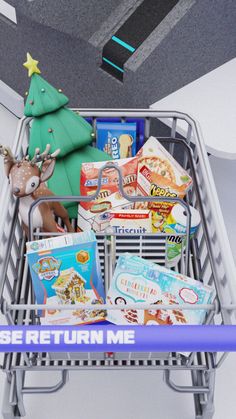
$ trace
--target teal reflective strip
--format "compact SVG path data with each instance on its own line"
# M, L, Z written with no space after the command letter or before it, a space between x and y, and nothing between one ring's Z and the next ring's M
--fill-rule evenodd
M112 36L112 40L116 42L128 50L132 52L136 51L134 50L136 49L125 42L115 36Z
M104 57L102 57L103 61L104 61L118 70L123 73L124 73L124 70L106 58Z

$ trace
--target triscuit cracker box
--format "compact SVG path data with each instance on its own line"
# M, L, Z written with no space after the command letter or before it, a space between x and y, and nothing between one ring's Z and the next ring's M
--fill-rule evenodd
M115 233L122 234L127 234L138 233L140 234L151 233L152 231L151 211L147 210L136 210L114 210L110 211L110 225Z
M188 190L192 184L192 180L187 171L183 169L180 165L166 149L161 144L155 137L150 137L143 146L136 156L139 158L138 165L137 188L137 195L148 196L148 195L160 197L184 198ZM154 221L154 226L156 225L161 226L173 207L174 203L165 201L150 203L148 207L155 210L153 214L155 217L157 211L159 219ZM137 204L136 208L142 208L144 204ZM154 232L159 231L159 229L154 227Z
M37 303L51 305L85 303L97 305L103 303L105 298L98 254L96 238L94 233L92 231L84 233L68 234L63 236L29 242L26 244L27 250L27 256ZM63 325L86 324L104 320L106 313L98 308L88 311L84 309L64 310L44 310L39 313L41 317L41 323L54 325L56 324Z
M136 152L136 123L109 122L97 122L97 147L108 154L114 159L121 159L130 157L135 156Z
M188 303L194 306L200 304L211 304L213 292L212 288L205 286L200 282L193 279L131 254L126 253L119 257L107 297L107 304L122 304L147 303L157 305L157 310L124 310L108 310L108 315L107 320L115 324L122 325L128 324L155 325L180 325L185 324L198 325L204 322L206 311L201 309L197 310L181 310L181 304ZM177 310L162 310L158 309L158 304L177 304L180 308Z
M77 224L79 232L91 229L98 232L104 231L109 225L109 216L110 210L130 207L134 206L127 199L123 197L119 189L118 178L119 180L118 171L114 168L104 169L102 173L102 185L98 197L94 200L87 202L81 201L78 210L78 219ZM115 164L121 170L124 190L127 195L135 196L137 183L137 164L138 160L135 156L134 158L123 159L106 162ZM82 195L89 196L94 194L97 190L99 170L107 163L105 162L95 162L93 163L86 163L82 164L80 190Z

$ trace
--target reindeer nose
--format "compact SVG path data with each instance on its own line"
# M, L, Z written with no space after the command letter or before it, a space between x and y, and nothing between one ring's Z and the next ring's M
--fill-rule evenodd
M13 187L13 192L14 194L18 194L20 191L21 190L17 187L15 187L14 189Z

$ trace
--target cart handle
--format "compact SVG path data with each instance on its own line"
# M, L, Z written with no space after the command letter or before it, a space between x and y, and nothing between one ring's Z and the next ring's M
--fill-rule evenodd
M120 326L107 323L106 324L66 326L64 325L25 325L1 326L0 331L1 340L0 347L0 352L60 352L64 353L77 352L145 352L214 352L236 352L236 326L228 325L173 325L169 327L165 325L151 325L147 326L135 325ZM214 369L221 364L214 362L209 365L209 369Z

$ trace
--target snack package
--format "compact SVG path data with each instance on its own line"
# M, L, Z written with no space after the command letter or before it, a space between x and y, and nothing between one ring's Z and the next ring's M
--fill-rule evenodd
M151 212L148 210L136 210L110 210L110 225L115 233L121 234L128 233L128 234L137 233L143 234L152 232L151 216Z
M183 206L177 204L172 208L171 212L167 218L164 226L163 231L170 234L167 238L166 261L166 265L170 267L175 266L181 258L181 253L186 244L187 220L187 214ZM197 230L201 220L199 212L193 207L189 206L191 214L190 239L193 237ZM181 235L172 235L177 233L185 234L185 236Z
M126 118L126 123L135 122L136 124L136 152L143 146L145 139L145 119L143 118L136 118L132 117L134 118Z
M160 143L155 137L150 137L139 151L137 155L139 159L138 165L137 188L137 195L148 196L148 195L162 197L176 197L183 198L193 182L189 175ZM156 213L157 220L153 220L154 232L161 231L165 220L173 207L174 203L166 202L161 202L149 203L148 207L153 210L153 218ZM143 203L137 203L136 208L144 207Z
M126 118L125 121L127 123L136 123L136 151L137 151L143 146L145 139L145 119L143 118L137 118L134 117L130 118ZM119 117L105 117L103 118L97 118L96 120L97 124L98 122L113 123L119 123L123 120ZM92 126L94 122L94 121L92 117L86 117L85 120L91 124Z
M108 315L107 320L115 324L122 325L130 324L151 325L179 325L186 324L197 325L203 323L206 314L205 310L181 310L181 304L185 303L189 303L193 305L211 303L213 291L210 287L205 286L200 282L188 277L170 270L131 254L126 253L119 257L107 297L107 303L114 304L123 304L144 303L157 304L157 310L108 310ZM158 304L180 304L180 310L158 310Z
M50 305L84 303L98 305L103 303L105 298L104 290L100 267L96 238L94 232L89 232L72 234L36 241L31 241L26 244L27 256L37 303ZM53 309L40 311L41 323L51 325L66 325L85 324L92 323L104 320L106 314L104 310L99 310L99 305L96 310L90 311L82 309L69 310L61 311Z
M97 122L97 147L108 154L114 159L121 159L130 157L135 156L136 152L136 123L109 122Z
M116 209L129 208L133 207L133 204L122 196L119 190L118 178L119 179L118 173L114 168L104 169L102 176L102 186L97 199L87 202L80 202L78 210L78 230L82 231L92 229L97 232L103 231L109 225L110 209ZM125 193L132 196L136 195L137 179L137 157L133 158L123 159L107 162L108 163L112 163L121 169L124 189ZM80 186L81 194L87 196L94 194L97 190L99 170L106 164L106 162L82 163L81 174L81 184Z

